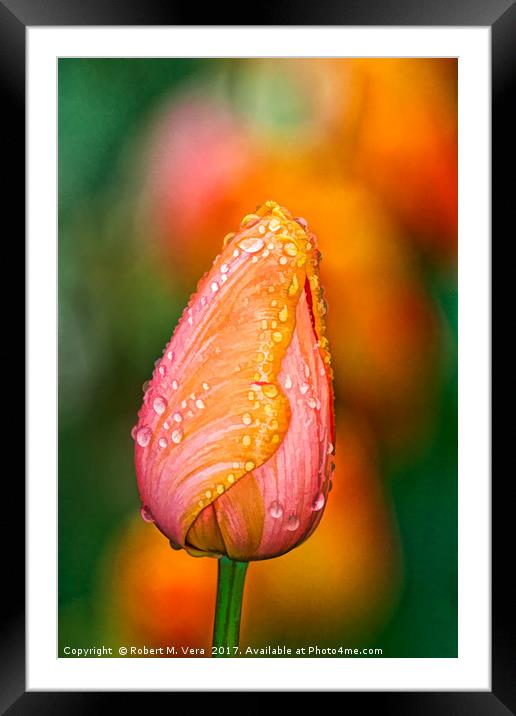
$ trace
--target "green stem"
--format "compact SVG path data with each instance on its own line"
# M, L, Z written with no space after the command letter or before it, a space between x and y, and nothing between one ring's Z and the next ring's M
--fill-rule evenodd
M222 556L218 561L218 575L217 594L213 640L214 653L212 655L217 658L226 658L238 656L240 622L244 584L248 563L235 561Z

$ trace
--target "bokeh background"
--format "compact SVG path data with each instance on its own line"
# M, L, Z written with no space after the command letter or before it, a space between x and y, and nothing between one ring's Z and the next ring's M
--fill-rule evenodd
M200 276L208 269L225 235L262 201L272 198L308 220L319 238L335 374L337 437L334 485L321 526L305 545L278 559L250 564L240 634L242 647L275 644L382 648L386 657L451 657L457 655L457 64L455 59L60 59L59 64L59 652L67 645L185 645L209 649L216 587L216 561L173 552L156 528L140 520L130 432L142 399L142 388Z

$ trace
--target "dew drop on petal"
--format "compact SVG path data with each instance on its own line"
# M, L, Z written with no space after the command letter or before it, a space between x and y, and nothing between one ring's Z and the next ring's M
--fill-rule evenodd
M215 281L211 283L211 291L214 293L218 291L219 289L219 284Z
M328 443L327 452L328 455L333 453L334 449L334 447L332 443Z
M177 429L176 429L172 432L171 437L172 441L176 444L180 443L183 437L183 433L181 429L179 428Z
M151 437L152 433L149 427L145 426L137 430L136 437L136 441L141 447L145 447L149 444Z
M289 374L287 374L285 379L284 386L287 390L291 389L293 384L292 381L292 380Z
M291 514L288 518L285 527L286 530L291 531L295 531L299 526L300 522L298 516L295 514Z
M153 523L154 521L153 515L148 507L144 505L142 505L140 513L143 520L148 523Z
M325 498L323 493L319 492L314 499L311 506L312 511L316 512L321 510L325 503Z
M228 272L229 268L228 264L224 263L223 265L222 263L220 270L222 274L224 274Z
M271 384L270 384L262 386L262 390L263 394L267 397L272 398L276 397L278 395L278 391L275 385Z
M165 448L167 445L168 444L166 439L164 438L160 438L158 442L160 448Z
M302 217L295 217L295 219L294 219L302 228L306 230L308 227L308 222Z
M155 412L159 415L163 414L165 410L167 405L167 401L161 396L158 396L154 398L153 403L153 408Z
M173 390L177 390L178 388L178 384L177 380L173 380L171 385L172 385Z
M195 405L196 403L196 407L201 410L205 408L205 404L202 399L197 399Z
M175 412L173 416L174 421L178 423L181 423L182 421L182 416L180 412Z
M131 430L131 436L135 441L137 432L138 427L136 424Z
M283 508L280 502L275 500L270 504L269 509L269 514L275 519L279 519L283 514Z
M297 255L298 251L296 246L294 243L290 242L284 245L283 249L285 253L289 256L293 257Z
M242 417L242 422L246 425L250 425L252 421L252 418L250 414L249 413L245 413Z
M168 351L167 353L167 357L169 361L172 361L174 358L174 352L172 351Z
M262 238L258 237L250 237L248 238L244 238L238 245L241 249L250 254L255 253L261 250L264 246L264 242Z
M309 388L309 384L302 382L299 387L301 394L306 394Z

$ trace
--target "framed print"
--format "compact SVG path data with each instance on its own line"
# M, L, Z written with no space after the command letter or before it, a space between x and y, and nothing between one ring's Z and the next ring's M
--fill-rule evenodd
M491 226L502 228L508 188L500 179L510 140L508 102L516 12L510 2L484 8L367 5L356 11L299 10L298 16L269 10L265 25L190 25L187 16L167 17L158 6L87 8L55 2L42 7L2 3L6 120L13 140L26 130L27 162L13 161L12 201L26 202L27 362L26 591L22 610L22 545L9 532L12 605L5 612L2 707L10 713L97 710L111 692L217 691L339 691L342 699L372 698L393 712L504 713L515 708L507 567L499 561L508 541L506 484L491 481L490 304Z

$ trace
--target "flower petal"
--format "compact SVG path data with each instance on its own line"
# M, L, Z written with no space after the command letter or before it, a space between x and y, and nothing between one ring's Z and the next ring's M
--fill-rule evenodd
M323 513L328 493L331 473L333 429L332 391L328 373L314 329L310 300L310 289L307 285L296 308L296 329L283 361L279 379L282 391L288 396L291 413L290 424L281 446L268 461L248 475L215 502L210 518L213 532L217 521L225 546L225 553L237 560L265 559L285 553L306 539L316 527ZM198 528L199 518L187 537L193 544L204 545Z
M198 515L246 475L269 460L281 444L289 425L290 403L277 382L282 362L294 332L297 306L306 277L307 252L311 249L305 230L274 202L267 202L255 214L244 218L239 233L227 237L225 248L200 283L158 365L147 390L137 426L135 456L139 489L146 508L160 529L176 543L184 547L187 533ZM221 545L213 544L214 551Z

